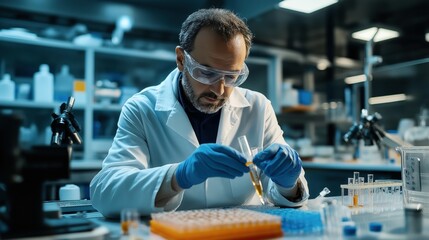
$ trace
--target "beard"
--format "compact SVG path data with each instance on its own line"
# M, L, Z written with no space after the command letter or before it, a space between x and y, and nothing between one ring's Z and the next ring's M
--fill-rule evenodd
M183 73L182 76L182 85L184 89L184 91L186 95L194 107L199 111L207 114L211 114L215 113L221 109L226 103L227 98L220 98L215 94L211 92L205 93L203 93L197 97L190 83L190 81L187 77L185 73ZM218 102L213 104L209 103L205 103L201 100L205 97L207 97L218 100Z

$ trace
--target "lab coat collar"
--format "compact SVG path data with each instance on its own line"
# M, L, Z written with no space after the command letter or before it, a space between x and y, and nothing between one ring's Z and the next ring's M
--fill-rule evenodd
M250 104L243 94L242 88L236 87L235 88L231 94L227 103L225 106L229 105L231 107L236 108L240 108L249 107L250 105Z
M157 98L156 101L155 110L158 111L170 111L174 109L177 104L181 105L178 101L178 96L177 81L179 81L178 76L179 78L180 72L177 68L171 72L167 77L160 85L158 89L159 93Z

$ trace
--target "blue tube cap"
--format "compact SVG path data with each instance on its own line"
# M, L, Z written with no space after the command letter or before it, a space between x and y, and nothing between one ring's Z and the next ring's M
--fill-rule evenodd
M345 225L343 228L343 235L346 236L356 236L357 228L355 225Z
M369 225L369 230L372 232L381 232L382 230L382 224L379 222L370 222Z

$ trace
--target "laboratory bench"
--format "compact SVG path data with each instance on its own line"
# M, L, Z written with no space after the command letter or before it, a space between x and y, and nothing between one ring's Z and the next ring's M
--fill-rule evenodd
M417 218L415 217L411 219L406 217L402 202L398 202L391 207L380 211L366 212L356 209L354 210L341 205L341 197L324 197L326 198L313 199L309 200L305 205L300 208L283 208L259 206L254 205L232 208L230 209L248 209L258 211L258 208L270 211L283 211L282 215L274 214L282 217L282 228L283 236L274 239L428 239L429 235L429 216L422 214ZM60 236L64 239L165 239L151 232L150 223L151 217L140 217L138 230L135 232L139 236L123 236L121 221L120 219L110 219L103 217L99 212L80 213L63 214L62 218L82 218L96 225L97 229L87 233L87 238L81 232L80 235L73 234ZM356 231L356 235L351 238L344 237L344 225L355 226ZM337 223L327 227L326 222L322 220L325 216ZM349 216L347 220L337 215L338 211L343 213L345 209L351 209L345 211ZM379 232L368 230L376 225L378 228ZM335 208L325 212L327 206L335 206ZM411 235L406 231L413 232L421 232L416 235ZM327 202L333 203L336 205L326 205Z
M312 161L303 161L302 165L304 169L306 178L309 186L310 196L312 198L316 197L323 188L328 187L332 196L340 196L341 194L340 184L346 184L348 178L353 177L353 172L358 171L360 175L366 177L368 173L374 174L375 180L380 179L390 179L401 180L401 165L378 163L373 163L358 161L338 161L331 159L315 159Z

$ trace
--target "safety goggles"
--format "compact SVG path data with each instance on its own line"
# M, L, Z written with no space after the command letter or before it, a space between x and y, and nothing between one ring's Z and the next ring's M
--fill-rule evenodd
M185 67L189 73L192 78L203 84L212 85L216 83L220 80L224 80L225 87L236 87L240 85L248 78L249 72L247 65L244 63L243 69L236 71L229 71L219 70L201 65L195 60L184 50L186 60L185 61Z

